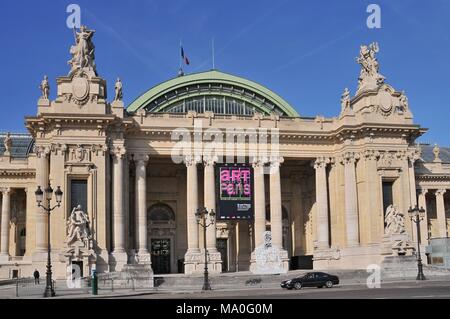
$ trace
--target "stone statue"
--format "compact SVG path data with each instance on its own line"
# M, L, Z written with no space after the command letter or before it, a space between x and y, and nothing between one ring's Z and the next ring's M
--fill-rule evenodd
M407 111L409 108L408 98L407 97L404 91L402 91L400 98L399 96L400 106L403 111Z
M4 140L5 154L5 155L9 155L11 150L12 142L12 140L10 134L11 133L7 133L7 134Z
M440 148L436 143L433 149L433 153L435 157L434 161L437 162L435 161L440 161Z
M405 221L405 219L404 214L399 211L398 210L396 206L392 205L391 205L386 209L385 218L385 233L389 235L396 234L402 234L406 232Z
M81 205L76 206L78 207L73 208L67 223L68 229L66 241L68 246L70 246L74 243L78 241L85 243L87 240L91 239L90 227L90 223L88 215L83 211Z
M348 108L350 107L350 92L348 88L345 88L345 89L342 95L341 100L341 105L342 107L341 112L342 112Z
M47 99L49 98L49 94L50 88L47 75L45 75L44 78L41 83L39 87L41 91L41 99Z
M378 43L374 42L368 46L364 45L360 47L360 55L357 59L357 63L361 65L361 70L359 80L358 91L366 87L371 88L375 88L384 82L385 77L379 74L379 64L375 56L375 54L379 52L379 48Z
M79 33L74 29L76 45L71 47L70 51L72 58L68 63L71 67L71 73L79 69L86 68L96 71L95 58L95 47L92 41L93 36L95 32L94 30L90 30L85 26L81 26Z
M118 78L115 85L115 96L114 100L117 101L122 101L123 97L122 87L122 83L120 79L121 78Z

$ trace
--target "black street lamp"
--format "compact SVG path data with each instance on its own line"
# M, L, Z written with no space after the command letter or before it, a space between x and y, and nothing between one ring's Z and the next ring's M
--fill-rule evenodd
M418 273L416 279L417 280L426 280L426 279L423 273L423 268L420 249L421 238L420 227L420 222L424 219L425 213L425 211L423 207L419 209L417 205L414 208L410 207L408 211L410 215L411 221L412 221L416 224L417 242L417 257Z
M44 209L47 213L47 235L48 239L47 254L48 254L47 259L46 284L45 292L44 293L44 297L54 297L55 293L52 281L51 260L50 230L50 213L55 209L60 206L62 199L63 193L60 188L60 186L58 186L56 191L54 192L57 204L52 208L50 203L52 199L53 191L50 185L45 189L46 198L48 203L47 206L42 205L44 198L44 193L41 188L41 186L38 187L35 193L36 197L36 201L39 207Z
M197 209L197 211L195 215L198 224L203 227L204 243L204 252L205 256L204 269L204 283L202 289L202 290L206 291L207 290L211 290L208 273L207 249L206 236L206 230L208 226L214 225L215 221L215 213L213 209L211 209L209 213L207 209L208 208L203 207L202 209ZM208 224L208 215L210 220Z

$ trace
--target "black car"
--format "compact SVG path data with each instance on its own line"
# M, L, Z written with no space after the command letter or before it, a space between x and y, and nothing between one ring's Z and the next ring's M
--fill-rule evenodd
M289 289L300 289L304 287L316 287L320 288L324 287L330 288L334 285L339 285L339 278L336 276L321 272L311 272L300 277L294 278L290 280L286 280L281 282L281 287Z

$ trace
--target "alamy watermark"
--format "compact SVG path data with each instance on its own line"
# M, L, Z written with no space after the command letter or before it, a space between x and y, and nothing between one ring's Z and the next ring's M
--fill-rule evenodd
M371 29L380 29L381 27L381 7L377 4L369 4L367 8L367 13L371 13L370 14L367 19L366 23L368 28Z
M366 271L370 274L367 279L366 282L368 288L371 289L377 288L381 288L381 269L379 265L375 264L372 264L367 266Z
M258 162L262 164L272 164L281 162L279 139L280 131L276 128L228 128L224 129L216 128L210 128L204 129L201 120L195 120L194 123L193 131L186 128L178 128L172 131L171 139L176 142L171 151L171 158L174 163L180 164L186 161L186 158L205 159L213 159L217 163L232 163L241 164ZM269 167L265 167L265 173L269 173L272 171Z
M79 29L81 26L81 9L79 5L77 4L71 4L67 6L66 11L69 15L66 20L66 24L69 29Z

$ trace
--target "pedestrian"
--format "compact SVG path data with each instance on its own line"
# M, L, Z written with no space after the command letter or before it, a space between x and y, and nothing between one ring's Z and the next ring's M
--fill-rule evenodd
M33 274L35 281L35 285L38 284L39 284L40 273L39 272L36 268Z

